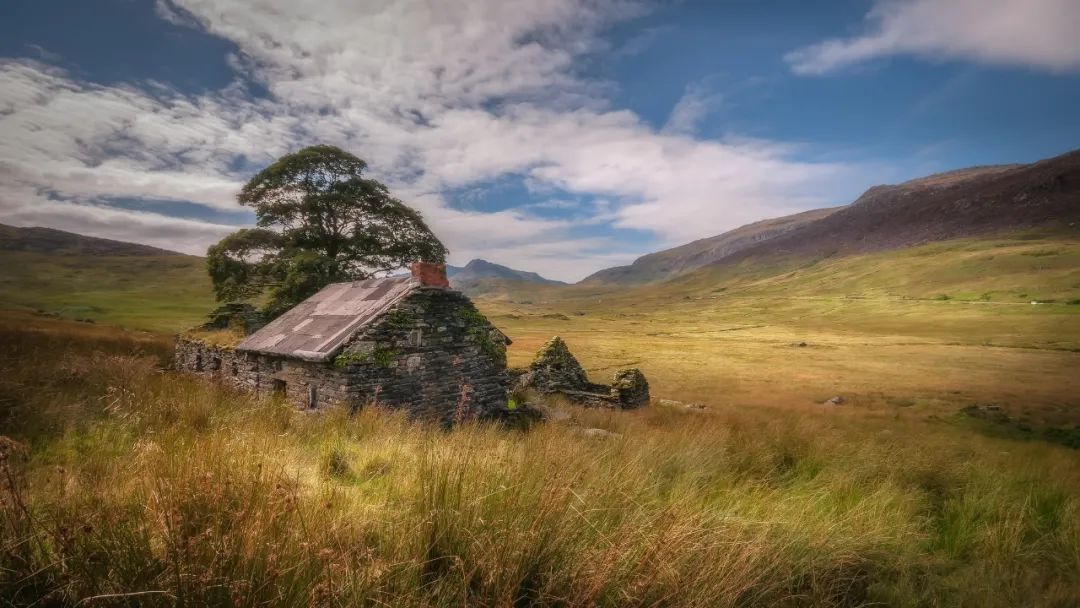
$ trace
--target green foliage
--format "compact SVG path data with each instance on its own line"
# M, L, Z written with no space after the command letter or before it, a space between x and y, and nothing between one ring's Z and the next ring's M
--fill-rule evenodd
M258 228L235 231L208 250L207 265L217 298L222 301L266 298L266 310L271 316L279 314L332 282L364 279L418 260L443 262L447 251L424 223L420 214L392 196L382 183L362 176L366 162L334 146L313 146L283 157L249 180L237 197L241 204L255 209Z
M365 353L343 352L336 356L334 360L335 367L346 367L353 364L361 364L369 362L372 358Z
M401 354L400 350L390 347L378 346L370 353L366 353L344 352L335 357L334 362L335 366L340 367L345 367L355 364L364 364L371 363L381 368L388 368L396 359Z
M372 354L372 360L377 367L384 368L389 368L391 365L401 353L401 351L395 348L389 347L377 347Z
M506 349L504 344L492 337L493 329L485 316L473 307L464 307L459 310L459 314L465 323L467 335L478 345L483 353L499 365L506 365Z
M412 323L412 318L408 312L400 308L395 308L387 313L384 317L385 322L390 328L401 330L409 327Z

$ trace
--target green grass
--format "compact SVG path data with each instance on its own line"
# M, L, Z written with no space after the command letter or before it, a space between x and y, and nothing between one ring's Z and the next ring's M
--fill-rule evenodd
M87 319L141 329L176 332L200 322L215 305L203 259L191 256L103 256L63 255L4 251L0 260L0 303L55 313L67 318Z
M148 334L44 318L7 316L0 327L0 403L4 404L3 429L23 447L0 441L7 456L0 464L0 596L11 605L217 605L570 606L1068 606L1080 593L1080 470L1077 452L1045 443L982 436L946 419L894 418L855 408L740 407L715 404L706 413L656 406L635 412L571 411L579 425L614 430L620 437L587 438L573 425L546 424L525 433L469 424L448 432L369 409L352 418L339 411L316 417L163 371L171 344Z
M1080 307L1066 304L1080 294L1080 239L1068 234L1035 232L993 238L956 240L899 251L797 264L788 261L703 272L669 283L622 290L536 288L519 295L481 298L477 304L515 340L508 355L512 365L523 365L551 335L562 335L596 382L608 381L618 367L640 366L659 397L732 405L784 406L799 411L838 394L848 398L852 406L878 415L917 418L948 415L971 403L999 403L1016 418L1027 417L1035 430L1068 428L1080 422L1080 412L1075 397L1080 391ZM1031 299L1056 302L1031 306ZM1055 255L1026 255L1053 250Z

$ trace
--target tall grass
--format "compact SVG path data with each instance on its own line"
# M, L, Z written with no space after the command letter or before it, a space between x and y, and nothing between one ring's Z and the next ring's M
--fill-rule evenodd
M447 432L379 411L310 415L161 370L168 343L73 326L5 329L0 337L0 400L7 441L1 441L0 597L7 605L376 606L854 606L858 605L1069 606L1080 596L1080 485L1076 451L974 436L958 428L842 415L798 413L760 408L696 413L657 408L635 413L575 412L579 424L616 431L619 436L587 437L572 425L545 425L524 434L481 425L464 425Z

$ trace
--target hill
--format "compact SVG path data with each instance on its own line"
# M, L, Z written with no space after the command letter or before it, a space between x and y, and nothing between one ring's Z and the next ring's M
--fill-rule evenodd
M26 307L69 318L117 323L142 329L173 331L195 324L215 305L204 259L143 245L97 238L46 228L22 228L0 225L0 304L10 307Z
M69 255L138 256L182 256L183 254L145 245L94 237L43 227L17 227L0 224L0 251L11 251Z
M932 176L893 186L878 186L870 189L851 204L825 217L716 261L712 264L728 264L751 258L761 260L782 255L815 258L899 249L950 239L1056 224L1073 229L1080 218L1080 150L1028 165L981 168Z
M614 283L618 284L637 283L660 280L710 264L763 241L770 239L827 216L839 208L825 208L773 219L756 222L716 236L697 240L687 244L640 257L630 265L601 270L585 278L581 283L588 284Z
M936 174L895 185L874 186L848 206L810 211L747 225L723 234L638 258L632 265L603 270L581 281L586 285L611 283L622 285L662 280L700 268L755 259L762 262L782 256L818 259L827 257L905 248L944 240L1028 228L1056 222L1071 227L1080 217L1080 151L1076 151L1031 164L976 167Z

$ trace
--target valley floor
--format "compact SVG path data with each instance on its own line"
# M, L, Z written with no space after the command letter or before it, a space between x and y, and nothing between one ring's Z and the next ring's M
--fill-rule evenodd
M562 336L596 381L605 380L619 367L637 366L644 370L657 397L717 405L774 406L813 408L835 396L842 396L852 408L898 416L944 415L971 404L998 404L1012 415L1031 424L1072 426L1080 423L1080 351L1075 340L1080 324L1080 307L1059 305L1052 311L1030 311L1031 305L995 305L1016 310L984 312L990 305L974 302L881 301L839 298L805 298L770 303L765 309L756 298L730 297L710 309L675 305L662 312L619 315L529 312L492 302L493 320L516 338L510 354L511 365L526 365L541 343L555 334ZM926 328L919 319L939 322ZM1048 337L1045 343L1037 343L1040 333Z
M573 422L543 425L525 433L469 424L447 432L369 408L350 418L341 411L313 417L277 402L240 395L164 370L172 345L159 335L11 313L0 321L0 461L0 599L5 605L378 606L1072 606L1080 593L1080 462L1077 451L1047 442L986 436L956 423L904 415L855 399L851 406L744 405L738 397L769 385L755 378L752 391L736 384L705 411L658 405L633 412L582 410L563 405ZM652 369L659 391L680 391L679 369L696 369L719 350L752 367L756 352L815 353L827 334L814 334L806 347L791 347L782 331L767 346L710 346L730 331L702 335L678 348L669 336L614 338L571 331L581 357L625 362L632 345L650 344L649 361L671 360ZM604 428L618 435L593 438L582 427ZM850 362L838 337L827 344ZM808 361L792 373L816 374ZM893 404L898 412L931 406ZM735 365L730 374L760 378Z

